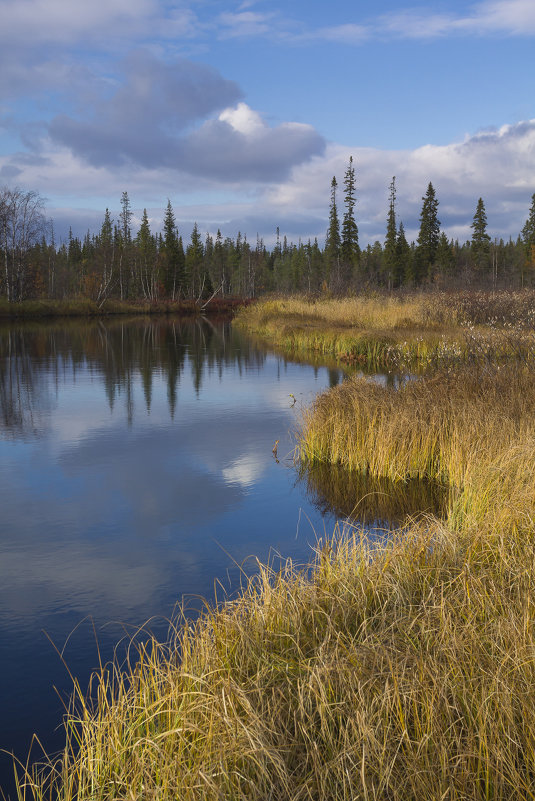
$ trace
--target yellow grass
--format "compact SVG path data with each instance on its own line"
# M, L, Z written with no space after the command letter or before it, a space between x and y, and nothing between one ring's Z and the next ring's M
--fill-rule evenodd
M535 500L535 463L533 447L535 440L535 370L532 363L464 368L408 382L397 390L386 388L363 378L353 378L317 398L311 409L305 413L299 448L300 457L309 461L340 464L349 469L396 482L418 477L444 483L455 489L450 500L450 520L459 524L479 523L489 515L494 522L503 518L508 527L519 517L532 514Z
M412 381L399 390L386 389L363 379L350 380L319 397L304 419L298 453L307 463L328 465L336 462L374 479L378 492L422 477L452 489L442 522L430 515L379 544L370 542L358 528L346 530L318 549L313 566L300 572L290 563L277 574L263 565L239 599L208 610L195 624L178 621L168 645L152 643L133 654L130 664L105 668L93 678L93 705L79 690L65 725L69 740L64 755L40 775L20 773L20 798L105 801L116 799L183 799L187 801L336 801L519 800L535 799L535 370L530 360L503 365L482 364Z
M329 298L311 299L296 297L267 299L243 309L237 317L236 324L265 339L272 345L281 348L288 354L318 353L336 357L339 361L379 369L383 367L407 367L421 369L448 363L478 360L497 360L514 356L532 355L534 350L533 325L535 318L535 292L526 290L522 292L479 293L475 292L361 296L339 300Z

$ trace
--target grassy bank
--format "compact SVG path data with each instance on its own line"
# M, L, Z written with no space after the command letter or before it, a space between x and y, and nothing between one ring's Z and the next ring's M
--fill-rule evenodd
M68 300L29 300L16 303L9 303L5 300L0 300L0 319L31 319L61 317L85 317L114 315L151 314L172 314L189 315L201 313L200 305L192 300L170 301L166 300L156 301L123 301L112 299L107 300L102 304L98 304L88 298L76 298ZM247 300L235 298L214 298L206 307L204 312L209 314L234 312L239 308L247 304Z
M240 313L237 324L269 341L271 345L280 348L288 355L315 353L333 357L342 362L372 368L424 369L447 363L451 364L484 359L493 361L526 354L533 346L532 330L535 317L535 292L528 290L523 292L484 293L480 292L424 293L364 296L340 300L330 299L277 298L257 303Z
M304 417L298 452L304 463L345 465L357 475L373 476L380 491L423 479L450 489L442 521L428 515L382 545L370 544L356 528L320 548L311 571L301 572L289 564L278 574L263 566L239 599L207 611L195 624L178 624L166 647L154 643L132 655L132 665L112 665L93 678L92 703L79 691L65 725L69 740L65 754L38 779L28 776L21 797L72 800L150 799L291 801L421 801L425 799L533 799L535 795L535 370L531 357L500 364L486 358L465 368L461 365L409 382L397 390L354 378L320 396ZM461 324L497 330L496 322L470 320ZM519 313L514 332L522 336L527 323Z
M396 391L356 376L319 397L305 415L298 448L301 460L341 465L358 473L401 483L416 477L452 487L447 515L449 523L459 529L483 524L503 526L505 531L532 521L535 501L535 369L532 363L464 368L451 372L440 372L431 377L407 382Z

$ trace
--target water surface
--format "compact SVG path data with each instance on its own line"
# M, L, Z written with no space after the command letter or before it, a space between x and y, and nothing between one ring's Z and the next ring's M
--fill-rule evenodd
M343 379L341 370L289 362L251 342L225 322L155 318L98 322L28 323L0 328L0 671L1 747L25 757L34 731L49 750L61 747L62 702L71 690L70 670L84 687L100 656L109 659L118 640L149 619L156 635L164 637L176 603L186 596L191 607L213 598L215 580L232 592L239 587L241 568L254 569L253 556L265 561L279 555L307 563L317 537L332 533L337 516L312 498L305 482L300 481L292 463L293 438L300 409L321 390ZM0 757L0 785L8 787L11 761ZM278 439L277 460L271 450Z

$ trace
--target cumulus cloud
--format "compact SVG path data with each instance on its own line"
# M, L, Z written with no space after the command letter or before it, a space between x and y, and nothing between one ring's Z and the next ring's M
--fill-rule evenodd
M125 62L126 80L112 96L96 103L90 119L82 119L64 114L55 116L48 129L52 142L66 148L93 167L109 167L126 164L150 169L164 167L225 182L281 180L287 176L292 167L324 151L325 141L310 125L287 122L271 128L259 114L240 101L241 91L235 83L225 79L211 67L184 59L165 64L143 49L130 55Z
M298 123L283 123L271 129L260 116L242 102L237 108L225 110L218 119L208 121L197 131L184 139L182 152L184 163L199 174L223 181L236 182L251 180L269 182L286 179L292 168L323 152L325 148L325 141L312 126Z
M429 180L434 184L439 201L439 217L447 234L462 241L470 235L470 227L478 197L484 197L491 236L516 237L527 217L535 182L535 119L484 131L442 146L428 144L408 151L340 146L333 143L319 148L313 129L288 124L270 128L259 114L242 103L220 111L218 117L205 123L197 132L186 131L181 138L181 156L172 169L156 159L150 166L108 163L95 166L67 147L46 140L41 154L22 153L0 158L0 174L6 179L13 177L19 185L65 198L66 187L76 186L72 206L94 205L87 200L100 197L105 186L108 199L100 201L99 213L66 209L66 200L56 216L82 233L101 219L106 204L113 210L123 189L127 189L135 207L151 206L151 218L163 219L165 199L171 197L182 235L188 236L194 220L203 230L235 237L239 230L253 241L257 233L271 246L277 225L292 241L317 237L322 243L327 224L330 184L333 174L339 179L339 208L343 210L343 177L350 155L354 157L357 174L357 220L362 244L384 239L389 183L395 174L398 193L398 219L403 220L409 240L417 237L421 205ZM297 163L306 151L309 159ZM56 218L53 207L47 213Z
M181 132L197 121L237 101L241 95L241 89L232 81L226 80L213 68L181 58L167 64L144 50L139 50L129 55L124 63L125 81L111 96L96 103L90 119L77 119L67 115L57 115L50 124L49 131L52 140L68 148L94 166L109 165L127 161L144 166L163 165L172 166L177 156L176 132Z
M491 236L517 236L526 217L535 182L535 119L466 137L464 141L443 146L428 145L409 151L380 150L371 148L352 148L330 145L324 158L316 158L294 171L290 180L266 190L265 202L279 209L281 218L299 208L303 214L307 211L316 219L323 212L325 221L328 209L330 180L335 174L341 183L350 155L354 157L357 174L357 213L359 229L364 242L384 239L388 201L388 185L395 174L398 191L398 217L403 219L409 238L417 237L422 198L430 181L434 184L440 204L439 216L448 235L461 238L468 236L477 200L481 196L485 201Z

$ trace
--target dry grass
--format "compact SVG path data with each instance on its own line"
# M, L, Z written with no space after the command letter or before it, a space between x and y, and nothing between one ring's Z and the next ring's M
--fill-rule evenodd
M450 500L450 521L463 526L479 523L489 514L494 524L499 520L508 526L519 517L532 514L535 497L535 461L533 457L535 438L535 370L532 364L474 367L439 373L431 377L407 382L396 391L361 378L353 378L317 398L311 409L305 413L299 445L300 458L307 461L340 464L348 469L397 482L418 477L445 484L456 489Z
M334 357L343 362L378 369L385 367L420 369L464 362L507 359L512 356L531 357L534 351L535 293L530 290L515 293L507 292L492 293L471 292L361 296L339 300L327 298L313 299L296 297L268 299L244 309L238 316L237 324L269 341L289 354L317 353Z
M133 654L130 665L111 665L93 678L92 705L79 690L65 724L69 742L64 755L40 775L21 775L20 798L87 801L179 799L186 801L413 801L522 800L535 798L535 456L535 371L529 361L508 366L486 365L412 381L396 391L362 380L351 380L319 397L304 421L300 454L309 461L343 464L394 485L420 476L454 487L444 523L430 516L382 544L370 544L358 529L346 531L318 550L313 567L299 572L290 563L279 573L262 565L239 599L208 610L196 623L181 623L166 646L152 643Z
M489 534L484 542L452 535L445 527L434 524L414 529L411 535L372 551L356 532L320 550L311 578L291 568L276 574L263 567L241 599L208 613L194 626L182 628L176 650L154 646L141 652L136 666L121 675L116 667L95 678L98 702L93 710L79 696L80 713L71 715L67 727L72 744L49 778L20 787L22 798L81 799L179 799L201 801L216 799L326 800L333 799L532 799L535 782L535 686L533 581L535 574L533 541L520 536L507 543Z

